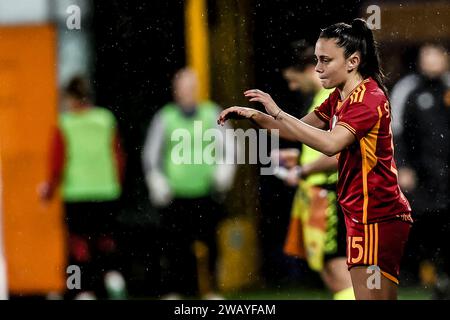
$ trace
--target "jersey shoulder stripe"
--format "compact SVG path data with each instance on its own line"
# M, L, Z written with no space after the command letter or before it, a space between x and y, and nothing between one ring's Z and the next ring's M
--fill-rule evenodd
M357 103L361 103L363 100L364 99L367 88L365 84L370 81L368 80L370 79L365 79L360 85L351 95L349 98L350 98L349 104Z

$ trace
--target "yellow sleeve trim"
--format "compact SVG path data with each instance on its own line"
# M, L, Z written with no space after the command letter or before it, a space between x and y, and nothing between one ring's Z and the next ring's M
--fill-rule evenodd
M317 109L319 108L315 108L314 110L318 116L319 115L322 119L322 120L329 121L330 119L330 117L329 117L325 114L319 110Z
M337 125L340 125L346 128L353 134L356 136L356 131L353 127L348 124L344 122L338 122Z

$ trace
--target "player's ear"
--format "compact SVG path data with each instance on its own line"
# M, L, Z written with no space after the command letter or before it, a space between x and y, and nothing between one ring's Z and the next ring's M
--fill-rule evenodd
M349 72L349 73L358 68L358 67L360 63L360 56L359 52L355 52L348 58L347 59L347 72Z

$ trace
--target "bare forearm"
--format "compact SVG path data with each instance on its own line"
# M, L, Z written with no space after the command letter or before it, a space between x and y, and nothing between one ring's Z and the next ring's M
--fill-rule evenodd
M328 123L322 120L316 115L314 111L307 114L299 120L309 125L320 129L324 129L324 130L328 127Z
M339 150L336 146L338 145L338 141L334 141L336 140L335 136L328 131L322 130L307 124L296 118L286 113L282 112L276 120L274 121L283 123L284 127L286 131L293 135L296 140L305 144L314 149L327 155L328 156L332 156L339 152Z
M313 113L311 113L304 117L304 122L282 111L268 94L258 89L252 89L244 92L244 95L248 98L250 102L259 102L263 104L269 116L250 108L237 107L237 106L229 108L223 111L218 121L222 123L233 114L239 117L250 118L263 128L280 130L280 135L286 139L299 141L329 156L334 155L355 142L356 137L354 133L343 127L338 124L330 131L325 131L321 129L328 128L328 123L324 122Z
M279 130L279 134L281 138L286 139L292 141L297 141L297 139L295 135L288 129L284 123L276 120L271 116L259 111L251 118L252 121L262 128L267 129L270 131L277 129Z

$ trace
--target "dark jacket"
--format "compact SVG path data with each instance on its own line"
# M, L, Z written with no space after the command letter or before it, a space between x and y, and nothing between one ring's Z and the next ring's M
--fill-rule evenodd
M402 135L402 157L405 161L404 165L410 167L416 171L418 179L417 187L410 198L414 209L420 214L429 211L439 211L448 210L449 206L449 145L450 89L439 79L432 80L421 76L421 81L417 88L408 95L403 118L404 129Z

